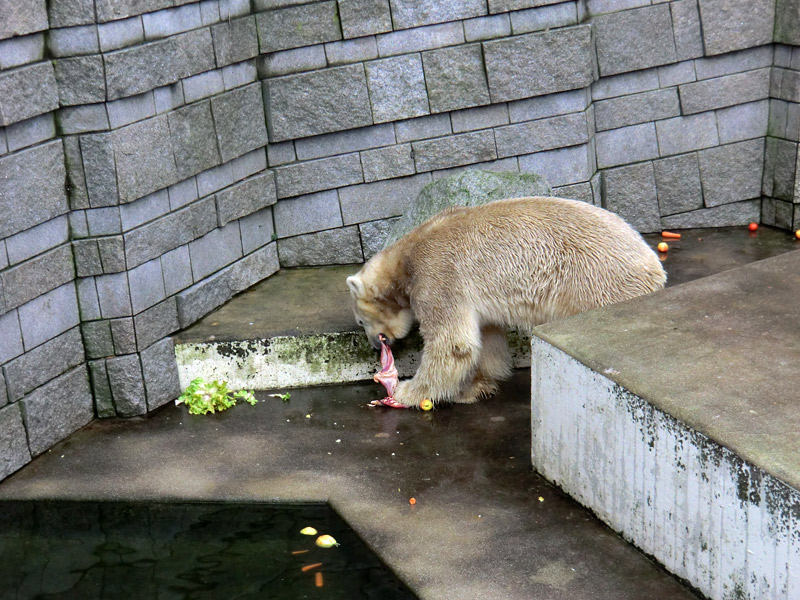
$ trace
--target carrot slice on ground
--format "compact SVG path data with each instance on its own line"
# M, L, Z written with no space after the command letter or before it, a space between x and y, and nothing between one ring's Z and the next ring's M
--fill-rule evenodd
M319 588L319 587L323 587L324 583L323 576L322 572L316 572L315 575L315 586Z
M292 555L296 555L303 554L309 552L309 550L305 549L303 550L296 550L291 552Z
M662 231L660 235L664 238L671 239L679 239L681 238L681 234L667 231Z
M320 567L324 563L312 563L314 564L309 564L302 567L301 570L303 572L307 572L313 569Z

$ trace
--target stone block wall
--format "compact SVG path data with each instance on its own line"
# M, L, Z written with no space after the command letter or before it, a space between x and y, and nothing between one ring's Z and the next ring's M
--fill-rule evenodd
M789 0L0 0L0 479L95 416L145 414L179 393L170 336L281 267L362 262L379 249L388 229L426 183L466 167L542 173L558 193L616 210L641 230L740 224L756 220L799 228L798 144L800 140L800 2Z

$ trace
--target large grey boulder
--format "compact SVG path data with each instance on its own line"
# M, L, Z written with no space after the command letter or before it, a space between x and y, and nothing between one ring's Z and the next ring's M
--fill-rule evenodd
M553 192L544 177L535 174L511 172L493 172L477 170L467 170L434 182L424 187L410 208L395 223L388 235L383 247L387 247L414 228L446 208L453 206L478 206L492 201L506 198L540 196L550 196Z

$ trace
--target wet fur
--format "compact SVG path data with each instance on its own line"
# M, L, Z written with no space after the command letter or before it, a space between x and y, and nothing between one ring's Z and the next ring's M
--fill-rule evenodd
M667 279L660 262L638 233L615 214L579 201L545 197L497 201L480 207L447 209L371 258L357 274L348 278L356 318L375 345L381 332L393 340L406 336L417 320L424 340L423 356L417 374L397 387L395 400L416 407L422 399L468 403L495 392L498 381L509 377L511 366L504 332L510 327L526 329L550 321L661 289Z

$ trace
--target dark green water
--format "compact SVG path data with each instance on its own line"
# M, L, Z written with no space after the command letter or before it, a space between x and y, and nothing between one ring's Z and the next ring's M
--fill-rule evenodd
M0 502L0 600L52 599L57 600L126 599L160 600L299 599L412 599L416 598L378 559L347 524L325 505L296 505L196 503L180 504L69 502ZM298 533L306 525L333 536L341 545L327 550L315 546L316 537ZM322 566L303 573L302 566L322 562ZM322 572L323 586L318 588L315 573Z

